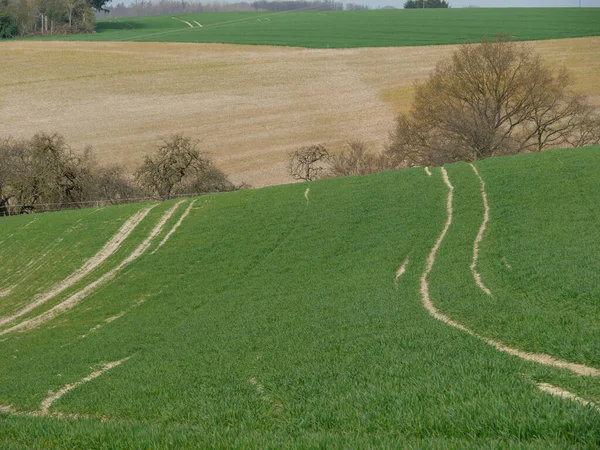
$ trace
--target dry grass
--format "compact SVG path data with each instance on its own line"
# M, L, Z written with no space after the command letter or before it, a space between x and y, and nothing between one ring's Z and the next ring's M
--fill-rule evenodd
M285 170L285 154L296 147L317 142L330 142L334 150L353 138L361 138L371 144L384 145L396 112L408 108L414 81L423 78L439 59L448 55L455 46L334 50L313 50L292 48L201 44L145 43L39 42L8 42L0 44L0 135L28 136L37 131L59 131L77 149L92 144L101 161L122 163L133 167L145 153L153 150L157 136L181 131L203 140L205 149L211 151L220 166L238 182L243 180L257 186L290 182ZM570 66L576 76L577 88L586 91L600 106L600 37L533 42L534 47L547 59Z

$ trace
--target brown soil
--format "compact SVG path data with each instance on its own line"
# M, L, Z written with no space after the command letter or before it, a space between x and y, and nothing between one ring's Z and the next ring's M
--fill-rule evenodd
M0 44L0 113L3 134L26 138L37 131L61 132L74 149L81 150L88 144L94 146L99 160L133 168L145 154L154 151L159 135L182 132L202 140L204 149L212 152L217 162L237 182L246 181L256 187L292 181L285 170L285 154L299 146L326 141L335 153L351 139L359 138L378 148L386 143L397 112L407 109L412 97L413 83L426 77L437 61L448 56L457 47L451 46L346 49L315 49L207 44L96 42L41 42L11 41ZM534 48L553 64L565 64L572 69L576 82L575 88L589 94L594 104L600 105L600 37L533 42Z

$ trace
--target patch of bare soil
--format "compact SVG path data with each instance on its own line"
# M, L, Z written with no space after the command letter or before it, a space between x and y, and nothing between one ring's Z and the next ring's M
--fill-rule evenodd
M270 404L273 412L281 412L283 409L283 404L280 400L276 399L267 393L265 391L263 384L255 377L251 377L249 380L250 383L255 386L256 389L262 400Z
M395 288L399 287L398 286L398 281L401 276L405 273L407 265L408 265L409 259L410 258L406 257L396 272L394 283Z
M183 23L192 28L193 28L193 25L189 22L178 18L172 17L174 19Z
M590 406L600 412L600 406L590 401L584 399L574 394L559 387L550 384L544 383L538 383L536 386L542 391L551 395L577 402L585 406Z
M56 392L51 393L48 397L43 400L40 406L40 411L41 415L47 415L52 404L58 400L68 392L100 376L109 370L128 360L131 357L127 357L117 361L106 363L99 369L94 371L86 377L74 383L68 384Z

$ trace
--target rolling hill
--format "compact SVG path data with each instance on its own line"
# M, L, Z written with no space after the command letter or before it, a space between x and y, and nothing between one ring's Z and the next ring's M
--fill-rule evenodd
M237 192L155 204L139 204L0 219L0 445L4 448L158 448L237 447L283 448L431 447L592 448L600 445L600 259L598 168L600 147L497 158L436 168L421 168Z
M499 32L511 35L518 41L595 36L600 35L600 8L496 8L464 9L341 11L298 11L239 13L205 13L98 20L96 34L49 37L49 39L70 40L159 42L189 42L269 45L316 48L342 48L408 46L456 44L467 41L480 42L482 36L494 36Z

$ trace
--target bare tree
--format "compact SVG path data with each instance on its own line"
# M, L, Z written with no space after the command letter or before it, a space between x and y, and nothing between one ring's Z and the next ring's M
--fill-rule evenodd
M230 181L226 174L209 161L209 163L205 169L191 178L187 180L184 186L185 191L192 193L202 193L225 192L236 190L246 186L247 185L236 186Z
M324 165L330 158L328 150L325 144L315 144L308 146L302 147L288 155L288 172L294 179L298 180L311 181L320 177L326 169Z
M152 156L146 156L142 164L136 172L136 179L139 185L165 199L169 199L174 193L179 192L184 188L185 181L196 177L211 167L211 162L207 155L198 149L199 142L181 134L174 134L162 140L156 153Z
M142 194L126 175L122 167L118 166L114 166L100 167L94 164L94 169L93 174L89 181L90 183L88 190L89 200L95 200L102 203L102 205L108 205L117 204Z
M39 133L28 140L5 139L0 146L0 179L3 214L40 210L40 204L53 204L53 209L80 207L90 194L89 188L93 174L91 155L89 149L80 155L75 155L66 144L62 136L55 134ZM15 206L10 206L11 201ZM42 209L47 209L45 205Z
M546 67L537 74L538 78L535 82L532 99L532 111L530 120L527 127L530 131L530 135L526 136L530 150L540 151L551 145L568 145L573 143L577 146L582 146L597 143L599 138L598 133L600 129L593 126L598 119L594 113L594 109L589 105L585 96L572 93L569 87L572 83L570 74L563 66L554 77L550 69ZM596 132L594 137L594 127Z
M445 163L460 160L470 161L496 155L516 153L534 149L540 150L550 145L567 145L572 141L593 143L593 121L584 121L592 113L584 98L569 91L571 80L564 68L555 77L551 69L525 44L516 44L503 35L493 41L484 40L480 45L464 45L450 58L439 63L426 81L416 86L415 99L410 112L399 116L387 150L388 156L396 167Z
M373 153L367 146L364 141L359 140L355 140L348 143L348 149L330 157L329 166L329 175L333 177L357 175L364 175L386 170L388 164L383 155Z

